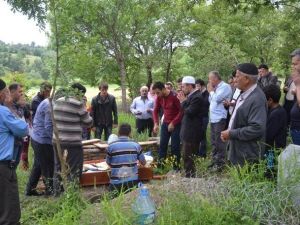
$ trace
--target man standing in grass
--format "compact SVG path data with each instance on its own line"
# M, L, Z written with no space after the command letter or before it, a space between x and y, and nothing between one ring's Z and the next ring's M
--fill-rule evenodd
M99 94L92 99L91 106L91 115L93 118L94 122L94 126L96 129L95 137L101 139L103 131L104 131L105 136L105 140L108 140L108 138L112 132L112 127L117 127L118 121L118 117L117 106L116 101L114 96L108 93L108 84L106 83L101 83L99 86L99 90L100 90Z
M266 154L265 154L267 161L267 176L271 176L275 173L274 169L274 165L275 159L274 149L284 148L286 147L287 127L287 114L285 110L279 103L281 95L281 91L279 86L273 84L266 86L263 90L265 94L267 99L268 109L267 121L266 136Z
M184 165L186 177L196 177L196 172L194 160L198 152L200 142L203 137L203 118L205 111L205 103L201 93L196 87L194 77L190 76L185 76L182 80L182 89L183 93L178 93L178 99L180 100L183 111L183 116L181 129L180 134L183 146L183 151Z
M173 165L174 169L179 169L181 153L180 155L180 134L179 136L181 126L182 112L180 103L176 93L165 88L165 84L161 82L157 82L153 84L153 89L157 96L156 100L153 114L154 122L154 127L153 132L158 134L159 126L159 113L162 108L164 113L164 118L161 127L160 139L159 154L159 161L161 162L165 159L167 155L168 145L170 137L171 137L171 155L175 157L175 161Z
M267 115L267 105L266 98L261 88L257 86L258 72L257 67L251 63L245 63L237 65L236 76L236 87L240 89L241 93L237 101L229 123L228 129L222 132L221 133L221 138L224 142L229 141L229 146L228 158L233 165L238 165L243 166L246 162L251 163L258 163L260 159L262 159L264 152L264 143L266 129Z
M129 139L131 132L131 127L128 123L120 124L118 133L119 137L117 141L112 142L108 147L106 160L107 164L111 167L110 184L109 191L125 192L129 189L137 186L138 182L138 173L137 160L144 166L146 162L140 146L139 144Z
M53 108L53 114L56 125L58 130L59 138L60 146L61 144L62 155L66 156L66 162L68 165L68 171L67 177L69 181L74 182L78 184L82 173L83 161L82 134L82 128L87 126L87 128L92 126L93 121L86 109L82 100L82 98L86 92L86 88L79 83L76 83L71 86L72 93L68 97L65 93L64 96L59 98L54 101ZM60 181L61 166L59 158L57 153L58 151L56 144L57 138L54 133L53 138L53 145L55 149L54 154L55 159L54 174L54 190L56 197L63 190Z
M11 101L9 91L4 81L0 78L0 224L10 224L19 224L20 217L21 215L19 197L17 178L16 171L16 158L14 158L14 140L16 136L20 138L26 136L28 133L28 127L25 121L19 119L14 115L11 112L7 107L2 105L6 102L7 103Z
M152 98L148 98L148 88L147 86L143 86L140 88L140 92L141 96L135 98L132 103L130 107L130 111L135 115L136 119L136 125L137 131L139 134L143 132L148 131L148 134L150 138L152 133L153 127L153 119L152 117L154 105Z
M212 159L212 163L208 167L214 171L221 171L225 165L226 159L226 143L222 142L220 136L221 132L226 129L227 119L227 109L223 106L224 101L229 100L232 94L231 86L223 81L222 80L221 76L218 71L211 71L208 76L209 81L207 86L207 90L209 93L209 98L210 106L209 111L210 115L209 115L211 130Z
M52 91L52 86L49 82L45 81L40 84L40 92L38 92L36 96L32 99L31 105L32 115L32 122L34 119L34 117L37 109L40 103L45 99L49 97L50 97L51 89Z

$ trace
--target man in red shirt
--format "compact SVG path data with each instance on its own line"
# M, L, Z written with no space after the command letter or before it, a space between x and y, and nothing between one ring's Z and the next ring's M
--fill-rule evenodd
M179 101L175 92L166 89L164 83L160 82L156 82L153 86L153 89L157 96L156 102L155 103L155 107L153 112L154 126L153 132L158 134L159 124L159 115L160 109L163 109L164 114L164 118L161 124L160 142L159 153L159 161L162 162L166 158L167 154L168 144L171 136L171 155L175 157L175 161L173 165L174 169L179 169L180 161L180 131L182 115L181 106Z

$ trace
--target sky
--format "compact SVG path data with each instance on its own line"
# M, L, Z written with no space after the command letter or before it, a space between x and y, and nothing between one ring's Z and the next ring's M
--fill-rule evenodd
M25 44L30 44L35 41L36 45L47 46L48 40L46 33L40 30L33 19L29 20L26 16L18 12L14 13L11 11L11 7L4 0L0 0L0 40L6 43L11 43L16 44L20 43Z

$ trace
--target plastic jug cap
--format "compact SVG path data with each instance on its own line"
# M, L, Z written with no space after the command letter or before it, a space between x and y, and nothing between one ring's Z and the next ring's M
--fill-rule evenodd
M149 191L147 187L146 186L142 186L140 190L140 195L143 196L148 196L149 195Z
M147 187L147 185L146 187L143 183L139 182L138 185L138 187L140 191L139 191L141 196L148 196L149 195L149 191Z

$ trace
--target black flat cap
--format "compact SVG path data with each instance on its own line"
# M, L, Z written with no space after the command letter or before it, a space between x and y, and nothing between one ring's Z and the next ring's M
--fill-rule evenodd
M1 78L0 80L0 91L2 91L6 86L5 80L4 82Z
M258 70L255 64L251 63L243 63L236 66L238 67L236 69L248 75L258 75Z

